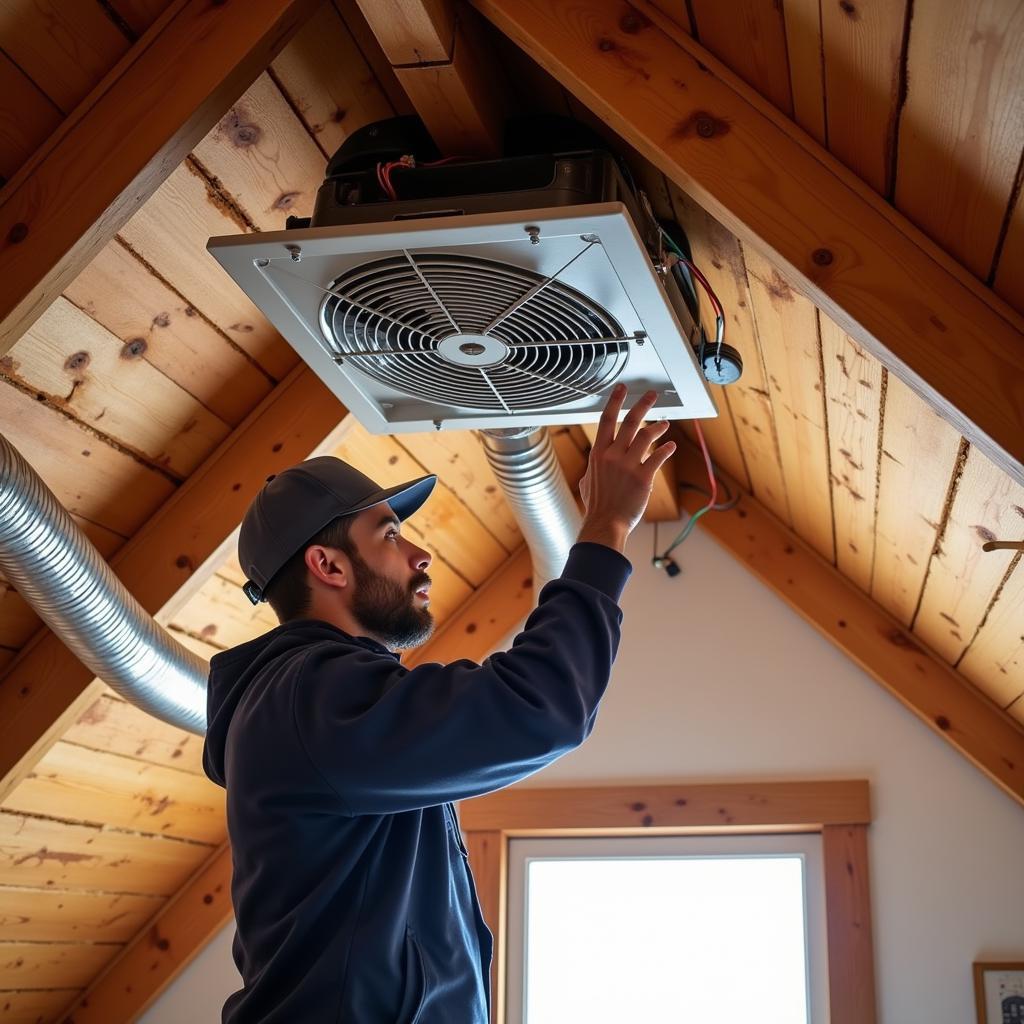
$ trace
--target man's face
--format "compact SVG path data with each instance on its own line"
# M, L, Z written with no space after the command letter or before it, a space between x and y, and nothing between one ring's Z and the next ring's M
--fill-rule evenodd
M427 594L431 581L425 570L432 560L429 553L401 536L401 524L386 502L358 514L351 528L352 552L348 555L352 566L354 587L349 608L362 627L391 649L418 647L429 638L435 628Z

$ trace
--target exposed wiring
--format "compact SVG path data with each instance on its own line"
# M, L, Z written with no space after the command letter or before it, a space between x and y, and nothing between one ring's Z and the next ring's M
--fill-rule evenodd
M724 308L706 277L665 230L659 224L659 232L679 263L683 265L690 276L699 283L707 296L715 316L715 361L717 370L721 371L721 349L724 342L725 324ZM702 327L701 342L699 356L702 366L706 339Z
M384 163L378 162L376 166L377 180L382 190L389 199L393 201L398 199L397 191L391 177L392 173L396 170L405 169L435 167L465 158L460 156L452 156L429 162L418 163L413 155L407 154L396 160Z

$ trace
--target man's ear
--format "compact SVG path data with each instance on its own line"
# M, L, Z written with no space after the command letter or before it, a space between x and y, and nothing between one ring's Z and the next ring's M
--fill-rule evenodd
M316 581L331 587L344 588L348 586L350 579L350 568L347 557L337 549L318 545L314 545L307 548L304 554L304 560L308 570Z

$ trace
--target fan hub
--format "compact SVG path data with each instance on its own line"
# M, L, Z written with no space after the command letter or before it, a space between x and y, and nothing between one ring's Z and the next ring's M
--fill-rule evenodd
M451 335L441 340L437 346L437 352L444 360L457 365L471 367L485 367L497 365L505 361L509 353L509 346L497 339L483 334L464 333Z

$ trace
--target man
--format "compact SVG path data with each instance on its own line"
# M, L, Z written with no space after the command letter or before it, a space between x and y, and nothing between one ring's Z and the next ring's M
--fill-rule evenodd
M223 1021L242 1024L487 1024L492 938L481 916L452 802L490 792L526 777L581 743L590 734L617 648L621 615L617 602L632 567L622 554L627 536L643 516L657 471L675 449L671 441L651 449L668 424L641 425L656 396L649 392L614 429L626 390L616 386L603 413L581 489L587 515L560 579L549 582L512 648L484 660L402 667L394 650L422 643L430 634L428 552L401 535L400 524L427 499L434 476L385 490L338 459L314 459L272 478L253 502L242 525L238 548L250 598L269 600L282 624L264 636L212 658L204 766L211 779L226 787L234 870L232 894L238 928L232 952L245 986L225 1003Z

